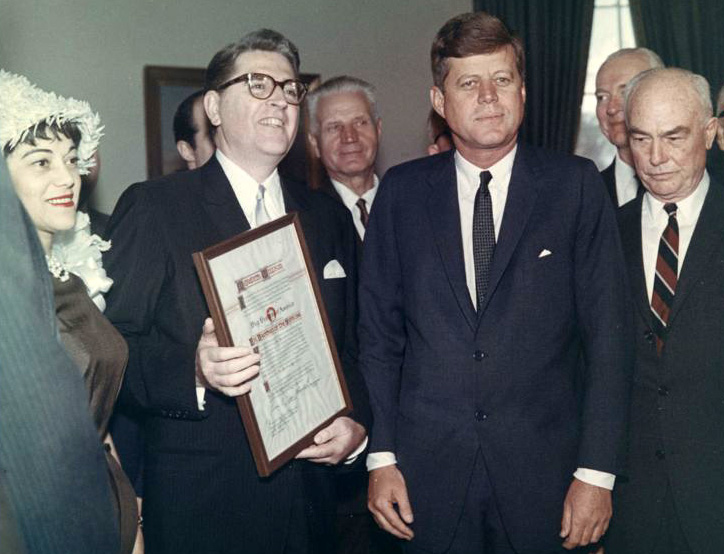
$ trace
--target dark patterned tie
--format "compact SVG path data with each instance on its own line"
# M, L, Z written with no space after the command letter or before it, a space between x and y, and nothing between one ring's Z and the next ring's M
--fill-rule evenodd
M360 219L364 228L366 228L369 218L369 214L367 210L366 203L365 199L359 198L356 204L360 212Z
M668 320L677 285L679 240L679 231L676 217L677 205L672 203L668 203L663 206L669 216L668 223L662 234L659 245L651 304L651 308L653 315L653 327L656 338L657 353L661 355L666 337Z
M487 291L491 266L495 247L495 233L492 208L492 201L488 186L493 177L489 171L482 171L480 175L480 186L476 194L473 218L473 253L474 259L477 305L478 310L483 304Z

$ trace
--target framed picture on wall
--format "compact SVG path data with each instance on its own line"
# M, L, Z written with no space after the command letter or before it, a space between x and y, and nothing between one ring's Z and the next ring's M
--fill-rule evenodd
M178 171L186 169L186 164L177 152L173 132L173 117L178 106L187 96L204 87L205 69L201 68L166 66L154 66L144 66L144 89L147 167L148 178L152 179ZM312 155L306 139L306 125L303 117L300 117L299 129L295 141L286 157L279 166L282 173L297 180L306 181L318 171L318 160ZM300 78L311 90L320 84L319 74L301 74Z

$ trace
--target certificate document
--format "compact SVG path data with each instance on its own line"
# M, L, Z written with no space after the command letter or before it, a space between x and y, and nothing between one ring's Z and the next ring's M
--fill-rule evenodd
M335 418L351 412L351 402L297 214L290 214L195 254L194 260L211 313L220 346L249 346L258 350L261 358L259 375L253 379L250 393L236 398L260 475L267 476L312 443L313 436Z

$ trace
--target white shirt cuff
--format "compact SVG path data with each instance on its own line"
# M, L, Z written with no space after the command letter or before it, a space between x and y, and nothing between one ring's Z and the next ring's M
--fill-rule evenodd
M573 475L575 478L585 483L603 488L611 491L614 487L615 479L615 475L601 471L585 468L578 468Z
M366 436L362 443L344 460L344 465L348 465L354 463L359 456L364 450L367 446L368 442L368 437Z
M396 464L396 455L392 452L374 452L368 454L366 461L366 466L368 471L372 471L372 470L387 466Z
M206 391L205 387L198 387L197 385L196 389L197 405L199 411L205 411L205 391Z

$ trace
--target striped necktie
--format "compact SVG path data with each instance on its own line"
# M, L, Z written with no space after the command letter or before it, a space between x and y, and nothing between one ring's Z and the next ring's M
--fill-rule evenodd
M495 246L495 233L492 208L492 202L489 187L492 176L489 171L482 171L480 175L480 185L476 194L473 217L473 253L475 272L477 307L478 311L485 299L489 282L489 277Z
M664 209L668 215L668 223L662 234L659 245L651 304L651 308L653 316L653 328L656 338L657 353L661 355L666 338L668 321L676 290L678 277L679 228L676 217L677 211L677 205L673 203L666 203Z

